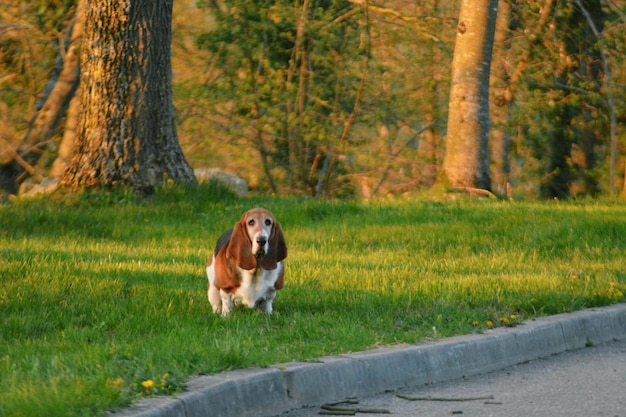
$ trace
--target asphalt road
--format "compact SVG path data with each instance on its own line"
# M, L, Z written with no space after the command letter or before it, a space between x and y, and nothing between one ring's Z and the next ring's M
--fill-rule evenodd
M492 417L626 417L626 340L622 340L569 352L533 361L488 374L448 382L417 387L358 399L359 404L342 404L337 406L347 408L371 408L388 410L394 417L438 417L451 415ZM320 406L281 414L277 417L302 417L319 415ZM410 401L397 395L431 399ZM358 414L358 416L375 416L384 414ZM449 399L468 399L465 401L449 401Z

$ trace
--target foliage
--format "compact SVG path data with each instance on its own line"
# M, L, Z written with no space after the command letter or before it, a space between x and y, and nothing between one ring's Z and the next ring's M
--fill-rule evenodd
M427 1L374 3L333 0L298 2L201 1L181 0L174 4L174 93L180 143L193 167L217 167L239 174L258 193L339 196L399 195L431 186L443 159L449 83L449 69L457 25L458 2ZM595 38L575 1L556 0L547 26L537 31L545 1L511 2L516 8L504 57L511 80L508 132L512 135L510 185L515 196L543 197L609 193L608 89L602 69L598 72L600 50L607 56L612 74L612 89L618 125L616 188L622 186L623 173L625 56L624 1L581 1L588 10L602 14L601 38ZM74 1L29 0L8 2L0 15L0 128L0 164L6 160L27 131L41 94L63 52L62 42L73 14ZM36 170L44 176L56 152L54 138ZM304 4L308 4L304 31L299 39L297 30ZM354 112L354 123L346 130L346 122Z
M75 416L98 415L104 410L125 405L141 396L178 392L190 376L250 366L264 366L398 343L416 343L428 338L479 332L489 327L511 325L534 317L625 301L626 284L622 256L626 248L623 204L616 201L575 201L571 203L526 203L464 200L439 202L427 200L375 201L368 204L300 198L240 200L213 184L183 188L165 187L148 200L126 191L54 195L46 199L18 200L0 210L0 416ZM263 206L273 211L284 226L289 248L286 286L278 295L272 317L240 308L227 320L212 315L206 296L205 262L221 232L229 227L251 206Z
M5 162L9 155L7 147L16 147L28 129L29 122L35 109L41 108L40 98L43 94L49 79L60 70L58 55L65 47L67 28L73 16L72 11L75 0L20 1L16 0L3 1L0 17L0 131L0 164Z
M509 113L509 132L514 132L511 159L514 167L509 179L515 195L565 198L572 193L594 195L609 191L609 141L607 89L600 65L600 49L609 55L611 68L616 75L612 86L617 115L623 113L624 103L619 93L623 88L624 54L619 52L624 37L619 35L621 2L582 2L602 32L602 40L596 37L576 2L556 1L550 11L548 25L537 29L543 2L523 2L516 4L505 58L512 84L508 88L516 92ZM398 193L421 186L430 187L442 160L443 151L441 126L445 126L450 55L453 45L453 30L456 25L456 6L418 3L410 10L397 1L386 8L371 4L366 15L360 12L369 24L365 33L361 27L360 47L364 36L369 38L369 69L358 119L343 149L331 146L337 142L337 129L331 130L327 151L345 162L346 176L356 193L368 197L373 193L388 192ZM244 42L270 49L283 50L286 45L259 37L235 36L229 46ZM294 39L299 9L288 2L280 5L289 14L287 35ZM269 128L276 139L292 144L288 129L275 128L291 119L261 125ZM248 94L253 90L238 78L243 73L232 63L220 67L224 74L230 74L233 84L246 86ZM278 184L292 181L295 175L287 157L281 160L288 176L274 175ZM253 126L258 120L250 116L247 121L228 116L228 125L243 131L242 126ZM365 79L357 67L348 67L341 70L342 75ZM311 126L299 123L315 132L329 122L323 118ZM315 182L315 173L309 170L309 193ZM223 138L230 137L225 129L215 131ZM279 83L271 89L275 95L285 83ZM436 122L420 134L416 134L432 120ZM223 32L232 25L217 27L216 32ZM315 38L323 42L325 33L317 33ZM222 100L222 104L252 100ZM290 182L287 191L294 192L294 183ZM307 121L318 113L307 113ZM255 137L253 132L247 132L248 139ZM266 20L276 15L268 12ZM342 51L351 50L348 44Z
M376 8L371 10L347 1L289 2L255 2L254 8L245 1L226 1L221 8L207 10L216 18L217 26L197 39L200 46L211 51L214 68L220 74L205 87L216 103L215 107L227 127L216 130L212 140L229 141L238 136L245 138L245 147L253 147L259 156L269 190L275 193L282 189L292 193L316 196L345 196L357 193L357 182L367 182L370 189L392 170L406 177L404 181L414 183L412 176L420 171L417 164L418 132L427 123L425 113L430 113L431 121L439 117L428 104L438 103L439 97L425 103L420 99L423 87L439 95L441 73L421 65L431 58L416 42L420 37L436 43L437 54L448 59L449 47L442 39L429 34L414 18L405 25L398 25L398 15L390 15L391 9ZM429 29L444 20L434 16L426 25Z
M320 194L326 176L330 176L330 159L337 159L343 126L355 106L359 79L355 72L368 48L358 45L362 24L358 10L348 1L316 2L307 7L308 1L300 8L290 2L251 2L244 0L223 2L224 11L213 9L218 24L215 29L200 36L198 42L199 46L212 52L222 75L217 81L207 87L210 93L225 102L233 103L229 112L236 135L247 137L247 146L254 148L259 155L272 193L278 192L277 178L285 178L291 192L313 195Z
M618 54L619 43L597 39L584 12L593 17L593 23L601 33L604 29L612 31L612 23L619 19L620 12L597 1L580 1L584 11L573 1L556 1L553 7L548 25L538 32L528 29L533 27L532 20L539 20L541 11L534 2L521 3L517 15L519 20L518 37L512 48L513 53L519 53L519 47L530 51L528 66L517 99L519 104L515 106L517 114L512 120L520 134L517 139L517 146L529 150L522 163L538 168L522 173L524 178L538 176L538 193L546 198L566 198L572 194L598 195L602 191L611 191L607 186L610 146L608 88L603 81L608 76L603 72L601 53L608 50L615 58L611 60L612 70L616 74L625 64L623 54ZM624 109L624 103L622 99L616 103L619 111ZM623 85L615 91L623 90Z

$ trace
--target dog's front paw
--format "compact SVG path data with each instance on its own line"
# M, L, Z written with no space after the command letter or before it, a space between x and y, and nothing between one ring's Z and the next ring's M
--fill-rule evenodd
M260 299L255 303L255 308L264 312L270 316L273 312L272 301L265 299Z
M232 299L230 295L226 294L227 295L222 295L221 302L221 309L220 313L222 317L226 317L230 315L230 314L234 308L234 304Z

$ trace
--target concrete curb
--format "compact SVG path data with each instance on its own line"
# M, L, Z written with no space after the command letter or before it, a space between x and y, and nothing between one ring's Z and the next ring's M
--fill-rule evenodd
M589 344L599 344L626 338L626 303L612 306L569 313L528 321L512 328L498 328L481 335L469 335L416 345L404 345L333 357L326 357L317 362L279 364L265 369L248 369L197 378L189 382L187 390L174 398L164 397L144 399L115 415L123 417L254 417L280 414L285 411L344 399L350 396L363 396L401 388L451 380L497 370L539 358L585 347Z

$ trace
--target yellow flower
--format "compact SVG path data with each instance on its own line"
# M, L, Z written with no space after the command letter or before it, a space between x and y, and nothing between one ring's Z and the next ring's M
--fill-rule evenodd
M475 319L472 323L473 326L475 327L479 325L479 322L476 320Z
M514 321L517 320L517 316L513 314L511 314L510 317L510 319Z
M494 323L491 321L487 321L486 323L487 327L491 328L492 326L493 328Z
M510 323L509 319L505 318L507 317L503 317L499 319L500 323L505 324L503 325L508 325Z
M147 390L151 390L154 388L155 384L153 380L149 379L142 382L141 385Z
M108 388L118 391L124 386L125 380L120 377L114 380L108 379L107 379L106 383Z

